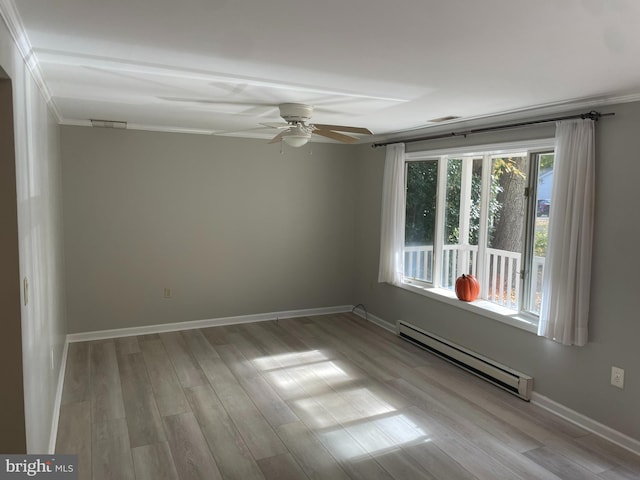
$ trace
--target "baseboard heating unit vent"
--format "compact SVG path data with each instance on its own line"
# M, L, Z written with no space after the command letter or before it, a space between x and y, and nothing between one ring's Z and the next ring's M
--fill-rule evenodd
M471 351L454 343L422 330L403 321L397 321L397 334L402 338L413 343L470 372L528 401L530 400L533 383L533 378L496 362L481 355Z

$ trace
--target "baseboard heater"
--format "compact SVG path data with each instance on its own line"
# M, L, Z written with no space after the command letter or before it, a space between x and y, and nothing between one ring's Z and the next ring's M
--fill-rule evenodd
M397 324L397 332L400 337L439 356L444 359L504 389L525 400L530 401L533 383L533 378L496 362L470 350L400 320Z

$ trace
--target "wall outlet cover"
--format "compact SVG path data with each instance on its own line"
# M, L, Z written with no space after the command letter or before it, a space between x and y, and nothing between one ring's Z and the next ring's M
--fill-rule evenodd
M611 385L612 385L619 388L624 388L624 369L620 368L621 367L612 366L611 373Z

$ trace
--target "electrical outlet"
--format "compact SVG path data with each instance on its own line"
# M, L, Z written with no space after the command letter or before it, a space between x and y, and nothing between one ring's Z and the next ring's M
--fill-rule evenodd
M172 297L172 293L171 288L164 288L164 298L170 298Z
M624 369L618 367L612 366L611 373L611 385L612 385L619 388L624 388Z

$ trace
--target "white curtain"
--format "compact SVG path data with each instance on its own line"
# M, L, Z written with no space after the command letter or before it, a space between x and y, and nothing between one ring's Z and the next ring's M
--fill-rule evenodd
M405 202L405 166L404 159L405 147L403 143L387 145L383 182L380 251L380 260L378 282L398 285L402 284L403 264Z
M538 334L563 344L581 346L587 344L592 245L594 214L595 146L594 135L594 120L580 120L559 121L556 126L556 143L547 255L543 276L543 297Z

